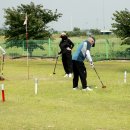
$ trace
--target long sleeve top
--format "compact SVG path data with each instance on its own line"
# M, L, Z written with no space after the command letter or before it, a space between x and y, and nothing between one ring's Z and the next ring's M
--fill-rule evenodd
M93 61L90 53L91 45L87 40L83 42L79 45L79 46L75 53L74 54L73 53L72 60L74 60L82 62L86 59L85 58L89 60L90 63L94 62Z
M74 46L74 44L70 39L66 38L68 39L62 39L59 45L60 49L61 49L60 54L63 53L61 54L67 53L69 47L71 50Z

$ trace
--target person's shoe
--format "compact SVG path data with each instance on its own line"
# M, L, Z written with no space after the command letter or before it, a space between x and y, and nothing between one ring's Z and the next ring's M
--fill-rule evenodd
M68 77L70 75L67 74L66 73L64 77Z
M68 76L70 79L72 77L72 73L69 73Z
M73 90L78 90L78 87L74 87L76 88L73 88Z
M93 91L93 89L92 89L88 87L84 89L81 90L86 91Z

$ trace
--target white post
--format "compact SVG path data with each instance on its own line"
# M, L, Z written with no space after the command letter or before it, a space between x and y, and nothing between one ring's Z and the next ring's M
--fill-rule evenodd
M2 100L4 103L5 99L4 88L4 84L1 84L2 96Z
M35 78L35 93L37 96L38 88L38 80L39 79Z
M125 70L124 75L124 83L126 83L127 73Z
M4 84L1 84L1 90L4 90Z

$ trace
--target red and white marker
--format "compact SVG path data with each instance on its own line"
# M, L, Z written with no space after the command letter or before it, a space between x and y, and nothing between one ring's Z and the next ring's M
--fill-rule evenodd
M4 88L4 84L1 84L2 96L2 100L4 103L5 99Z

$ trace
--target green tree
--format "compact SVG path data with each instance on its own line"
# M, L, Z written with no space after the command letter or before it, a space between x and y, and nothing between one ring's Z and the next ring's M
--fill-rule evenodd
M5 36L7 40L7 41L11 41L13 40L14 42L6 42L8 48L9 47L15 46L18 47L22 47L22 46L21 42L15 42L15 41L20 40L26 40L26 37L25 33L26 33L25 25L23 25L25 18L26 12L27 14L27 19L28 17L27 25L28 39L30 40L34 39L41 40L45 39L51 36L51 34L49 31L47 24L53 21L57 21L62 15L62 14L57 12L57 8L54 13L51 10L47 9L44 8L43 5L35 5L32 1L30 4L26 5L22 4L16 8L13 7L11 8L4 9L5 13L5 25L6 27L5 32ZM43 46L36 43L32 45L34 45L34 48L38 48L43 49Z
M115 16L111 19L116 21L115 22L115 23L112 24L113 29L114 27L113 31L116 35L122 39L122 45L125 44L130 45L130 13L128 9L125 9L125 10L118 12L120 11L117 11L112 15ZM124 53L126 54L124 55L130 55L130 48L127 48Z
M126 9L122 11L117 11L112 15L115 16L111 19L115 21L116 22L112 23L113 30L112 30L116 35L122 39L124 44L130 44L130 11L129 13L128 9Z
M67 34L72 37L75 36L79 37L80 36L85 36L86 34L86 32L82 30L79 29L81 28L75 27L74 26L73 31L68 31Z
M89 32L94 35L99 35L100 34L100 30L98 29L90 29Z
M5 30L1 28L0 29L0 36L4 36L5 32Z
M73 30L75 32L80 32L80 28L76 27L74 27Z

